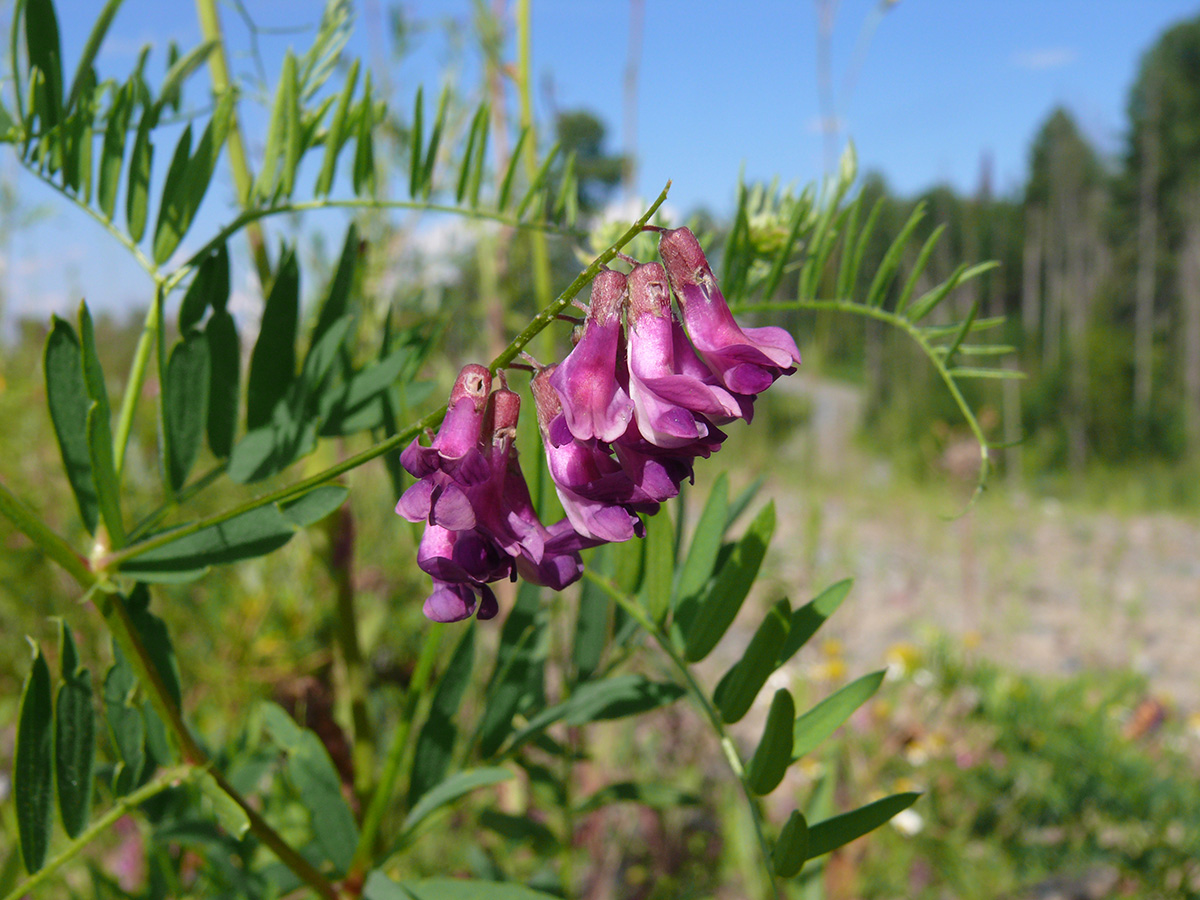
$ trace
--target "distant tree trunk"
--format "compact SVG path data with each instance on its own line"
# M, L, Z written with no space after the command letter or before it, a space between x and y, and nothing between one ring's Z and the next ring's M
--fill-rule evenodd
M1139 186L1137 264L1135 294L1134 352L1134 411L1138 428L1144 433L1150 412L1152 395L1154 329L1154 301L1156 281L1158 230L1157 187L1159 176L1158 93L1152 89L1149 98L1148 114L1143 127Z
M1185 432L1188 452L1195 454L1200 447L1200 192L1193 192L1187 208L1188 222L1179 262L1179 284L1182 318L1183 391Z
M1038 207L1030 206L1026 211L1026 226L1023 253L1023 270L1021 304L1021 315L1024 334L1027 345L1040 340L1040 334L1042 295L1042 276L1044 257L1044 211Z

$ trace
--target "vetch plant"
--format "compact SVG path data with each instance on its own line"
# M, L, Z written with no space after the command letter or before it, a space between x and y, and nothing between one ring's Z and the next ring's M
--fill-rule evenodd
M443 93L428 131L422 91L404 119L403 176L388 166L381 125L394 119L358 60L343 59L351 8L330 0L311 48L285 57L273 94L262 155L251 161L243 131L245 95L232 80L215 0L197 0L205 43L176 57L156 84L143 57L126 79L101 78L94 64L120 0L104 4L68 80L53 0L22 0L13 10L10 92L0 106L0 135L25 174L46 184L142 265L153 297L120 395L111 394L88 305L81 303L77 324L53 318L44 349L45 398L79 523L39 515L29 491L0 480L0 513L78 586L57 600L55 667L37 642L17 710L12 794L17 841L0 870L0 897L57 893L69 867L72 889L98 896L338 897L511 900L580 894L580 820L615 802L675 807L697 802L683 790L619 779L578 797L591 723L641 716L688 696L727 762L759 847L759 868L742 887L747 896L778 896L808 862L877 827L917 798L901 793L839 815L814 815L811 803L771 822L761 798L873 693L880 677L867 675L800 714L787 687L774 692L759 741L744 755L728 730L846 597L846 582L797 607L779 598L718 683L708 687L694 669L723 639L758 578L776 522L772 503L759 509L740 537L730 536L755 491L732 498L720 476L690 530L677 497L698 460L716 453L735 419L751 420L755 397L800 363L795 337L778 325L740 326L734 313L830 310L883 320L905 331L927 354L988 454L986 437L958 387L961 379L1011 373L956 364L960 355L998 352L972 338L996 320L921 323L977 266L917 296L927 245L901 285L897 278L913 228L904 228L860 297L861 258L876 219L845 199L854 182L853 154L823 189L785 197L743 187L718 280L693 232L651 224L666 190L488 362L463 366L444 407L416 416L430 390L415 379L441 358L448 316L388 316L363 339L359 224L353 224L309 326L302 327L300 258L292 246L273 251L263 231L273 217L324 209L429 211L507 226L508 241L529 243L536 283L551 283L544 235L583 238L570 160L552 191L553 150L540 159L533 124L518 128L503 166L487 163L489 133L510 126L482 104L454 131L458 99ZM347 750L265 698L209 734L198 728L188 661L177 657L163 612L179 585L278 551L303 529L326 521L336 597L310 597L328 618ZM352 577L354 505L342 477L381 457L391 465L400 516L426 528L404 563L433 578L423 611L436 622L501 617L494 653L478 645L473 621L458 626L448 655L444 628L428 623L398 699L373 678ZM592 296L574 348L555 365L534 365L526 420L506 374L590 283ZM92 847L125 815L138 819L147 883L123 887L104 872ZM231 311L231 241L245 236L264 291L262 325L252 345ZM221 160L232 172L238 206L228 224L201 239L192 234ZM153 498L130 478L134 447L159 463ZM644 231L658 232L661 262L618 261ZM479 852L482 833L533 852L497 860ZM204 65L211 78L198 115L183 104ZM513 606L503 610L492 585L520 578ZM762 244L748 225L766 218L785 239ZM99 658L86 658L77 635L104 636ZM446 834L433 872L418 850ZM175 114L186 122L169 153L161 144ZM490 787L520 780L500 810ZM167 308L180 295L173 331Z

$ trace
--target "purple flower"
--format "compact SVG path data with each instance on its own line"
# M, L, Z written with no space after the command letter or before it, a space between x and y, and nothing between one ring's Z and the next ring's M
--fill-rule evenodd
M685 227L662 233L659 250L672 286L679 298L687 331L699 354L724 387L736 394L755 395L769 387L780 375L792 373L800 362L800 355L794 339L784 329L773 326L743 329L735 321L718 286L704 254L692 232Z
M708 420L724 423L742 416L742 408L737 399L714 381L711 374L697 359L672 311L666 272L658 262L636 266L629 277L630 299L629 322L629 391L636 409L638 429L646 440L658 447L679 448L705 438L708 433Z
M634 409L630 396L618 383L617 374L621 365L622 343L621 313L627 296L625 275L606 269L598 274L592 284L590 309L583 328L582 336L572 351L552 373L550 383L559 395L564 416L571 433L580 440L613 441L625 431Z
M475 614L482 620L491 619L497 615L499 607L495 595L487 585L475 585L456 583L444 583L434 579L434 592L425 600L423 611L426 617L433 621L446 623L464 620Z
M591 545L571 528L566 519L547 529L537 517L513 446L520 407L520 397L505 387L490 394L491 375L483 366L471 365L463 368L452 392L448 414L429 448L415 440L400 457L407 470L419 478L398 503L397 512L410 520L428 523L417 552L418 567L433 577L434 590L424 604L425 615L436 621L457 621L475 614L482 618L494 617L499 607L488 583L522 574L529 581L561 589L582 576L581 548Z
M537 372L531 383L550 473L570 524L582 537L602 541L620 542L644 534L644 527L636 514L640 511L650 513L657 511L658 504L627 475L605 446L594 441L579 441L570 433L557 393L550 384L553 366Z
M419 480L403 494L396 506L397 513L412 522L425 522L455 530L475 527L475 514L466 493L470 487L487 481L491 470L479 446L486 403L491 385L491 372L483 366L472 364L462 369L451 392L448 411L436 436L429 447L422 446L416 437L401 454L401 462L405 469Z

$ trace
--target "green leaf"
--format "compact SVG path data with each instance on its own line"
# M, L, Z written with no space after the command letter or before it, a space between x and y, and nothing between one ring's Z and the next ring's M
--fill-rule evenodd
M299 528L312 523L330 512L345 499L346 488L328 484L313 491L286 507L271 504L253 509L224 522L206 527L192 534L128 559L120 568L123 573L147 581L162 581L164 576L177 572L192 576L211 566L264 555L286 544Z
M777 787L792 761L794 702L788 689L780 689L774 695L761 740L747 768L747 783L751 790L760 795L767 795Z
M285 116L284 126L283 164L280 176L280 192L283 197L290 197L293 191L296 173L303 150L300 88L298 72L294 60L290 70L285 57L283 80Z
M184 217L184 199L188 166L191 156L192 135L190 122L179 137L164 183L154 238L153 256L155 263L161 265L167 261L182 237L185 228Z
M739 721L748 711L758 693L771 674L778 666L777 659L789 633L790 604L783 598L770 610L752 638L741 658L724 675L713 692L713 702L721 712L723 721L730 724Z
M528 816L508 814L492 809L485 809L479 817L479 825L492 831L514 844L532 844L536 852L547 854L555 852L561 845L553 831L545 824Z
M111 429L108 418L98 402L93 401L89 407L87 417L87 429L89 456L94 480L99 511L114 547L121 547L124 542L124 528L120 508L120 486L116 475Z
M759 476L730 502L726 520L725 529L729 529L745 511L753 501L765 482L765 476Z
M346 141L348 134L348 124L353 95L357 84L359 69L359 59L353 59L343 88L339 95L332 119L324 138L325 150L321 169L313 193L319 197L327 196L332 187L338 157Z
M65 622L60 619L60 657L62 676L55 703L54 757L58 806L64 829L69 837L75 838L83 831L89 818L93 786L96 739L92 681L89 670L80 664L72 634Z
M210 372L209 341L201 331L192 330L171 349L162 396L164 435L167 450L168 476L172 489L178 491L183 485L199 451L204 435L209 404Z
M398 379L411 360L412 354L408 348L402 348L354 374L342 384L328 387L319 398L319 411L322 423L322 435L344 435L378 426L382 421L381 395ZM424 400L432 389L432 382L408 386L405 392L406 404L411 408ZM360 414L368 418L359 422ZM374 411L370 408L374 400Z
M13 787L20 847L26 870L31 874L39 870L44 862L52 831L53 774L51 725L53 712L49 669L38 646L34 643L32 667L23 687L19 708L13 771Z
M408 804L411 809L425 793L444 779L446 770L452 758L457 732L454 720L469 682L474 662L475 629L472 623L466 630L436 688L427 718L419 734L413 756L408 795Z
M420 174L418 187L425 199L429 198L432 192L434 170L447 115L450 97L449 85L444 86L439 99L437 115L433 125L429 144L426 152L422 170Z
M27 53L30 67L39 69L44 79L44 103L33 110L40 115L43 132L58 125L63 115L63 82L59 28L52 0L27 0L24 4Z
M486 128L487 116L487 103L481 103L474 114L462 157L455 192L455 203L461 204L469 189L472 179L473 167L477 158L476 149L483 139L481 135Z
M423 131L423 85L418 85L414 106L412 124L409 131L410 159L410 178L409 193L411 198L417 198L421 185L421 179L424 170L423 161L424 138Z
M808 754L840 727L852 713L872 697L882 683L887 670L881 670L862 677L837 691L797 718L794 724L793 758L798 759Z
M779 655L776 666L781 666L805 645L830 616L838 609L849 592L853 584L853 579L844 579L827 588L811 601L793 612L791 616L787 639Z
M812 859L830 852L860 837L884 824L897 814L912 805L919 797L920 793L910 792L890 796L850 812L817 823L808 828L808 841L807 858Z
M151 662L176 708L182 708L182 693L178 666L173 647L165 623L149 611L150 594L145 584L138 584L125 600L130 617L141 638Z
M514 772L502 767L487 767L461 771L456 773L430 789L421 798L411 809L404 822L402 829L404 833L411 833L419 823L438 809L466 794L483 787L493 785L512 778Z
M768 504L749 526L745 535L739 540L729 558L717 573L702 597L695 616L686 630L685 658L690 662L698 662L708 655L732 623L756 578L775 526L774 502Z
M78 339L69 323L54 315L50 332L47 338L43 358L48 406L67 476L73 490L82 520L89 533L94 533L99 519L99 504L92 473L87 424L88 412L91 403L84 380L82 352Z
M925 204L922 202L917 204L908 220L887 250L868 291L865 304L870 307L881 307L900 262L904 250L907 246L913 232L924 216Z
M247 393L247 427L252 429L269 423L276 404L284 397L295 378L296 359L295 348L299 302L299 273L294 251L289 248L281 260L264 309L260 332L251 356Z
M111 221L114 214L124 156L125 144L133 102L131 84L126 84L116 94L109 112L103 142L98 177L97 199L99 208L105 219Z
M209 307L215 311L225 310L230 292L230 274L227 244L222 243L201 260L181 303L178 316L178 328L181 335L200 323Z
M113 790L118 796L126 794L140 783L146 761L145 748L145 723L140 709L134 698L137 686L136 676L114 640L112 646L114 661L106 673L103 690L105 716L112 745L117 750L118 764L113 774Z
M506 170L504 174L498 194L496 206L497 211L502 212L507 208L514 179L524 144L528 137L529 129L526 125L521 130L511 153Z
M361 248L359 234L356 224L352 222L347 230L337 268L330 283L311 338L311 344L316 345L333 323L346 316L349 309L348 303Z
M230 313L223 308L213 312L206 324L205 331L210 361L209 409L207 415L207 436L210 449L217 458L227 457L231 453L238 411L240 376L240 346L235 323Z
M496 753L512 729L512 717L524 704L531 703L541 690L541 668L538 664L544 652L539 646L547 624L539 619L540 589L523 581L517 591L517 598L502 627L495 666L489 682L483 716L478 728L479 753L485 759Z
M108 0L93 25L76 67L76 73L73 79L64 109L69 113L80 98L94 62L113 19L123 0Z
M912 298L916 285L927 266L931 255L946 227L944 223L937 226L927 239L918 255L896 305L895 311L898 316L904 314Z
M599 666L610 632L612 601L602 589L589 579L585 579L581 585L571 658L575 668L575 681L580 682L588 680Z
M962 367L953 367L948 371L953 378L967 378L1000 379L1021 380L1027 377L1026 373L1017 370L997 368Z
M642 582L639 597L640 603L654 622L659 623L664 620L671 604L671 590L675 567L675 532L666 509L662 508L656 515L647 517L645 521L645 556Z
M140 242L144 234L149 208L149 188L154 149L150 134L157 123L158 111L151 105L146 105L142 112L130 157L126 193L126 214L129 235L135 243Z
M210 773L206 772L200 778L198 784L202 793L210 802L218 822L224 830L237 839L241 839L250 828L250 820L245 810L224 791Z
M514 214L515 218L520 219L541 190L548 177L552 165L561 150L560 145L556 144L551 148L526 191Z
M804 816L797 810L793 810L773 847L772 860L775 873L780 877L789 878L799 874L809 856L808 826Z
M674 593L677 602L693 602L710 577L725 530L728 511L728 476L723 471L714 483L692 537L687 556L681 569Z
M356 195L361 195L374 189L375 171L372 134L374 125L374 114L372 96L371 74L368 70L364 80L364 92L358 108L356 139L356 148L352 176L353 189Z
M660 782L655 782L643 784L627 781L607 785L591 794L576 807L575 815L585 815L615 803L628 802L659 809L670 810L702 803L698 796Z
M554 900L554 895L542 893L523 886L504 882L493 882L465 879L425 879L417 881L394 882L378 870L370 873L363 890L363 900Z
M175 61L168 70L161 85L156 114L168 105L177 101L183 83L207 61L208 57L219 45L219 41L211 40L199 45Z
M655 682L636 674L627 674L583 683L563 702L547 708L532 717L526 725L513 736L512 747L517 746L556 722L561 721L569 725L584 725L592 722L620 718L643 713L672 703L685 693L685 688L670 682Z
M312 826L318 845L339 872L344 872L350 865L357 842L357 829L351 812L342 796L340 779L326 749L314 732L299 727L284 711L274 704L264 703L260 707L269 734L286 754L286 773L301 802L310 813Z

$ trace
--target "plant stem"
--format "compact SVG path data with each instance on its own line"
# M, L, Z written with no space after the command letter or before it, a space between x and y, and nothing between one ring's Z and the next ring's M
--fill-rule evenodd
M584 574L624 609L656 642L667 655L683 679L689 693L700 708L716 734L727 762L737 778L751 815L755 830L767 883L772 897L780 897L771 860L771 850L764 831L762 816L757 797L751 790L747 781L745 768L720 714L694 677L689 666L663 629L651 618L637 601L620 590L607 579L587 569Z
M337 900L337 893L333 885L310 863L285 841L211 763L206 754L192 736L132 620L120 594L113 592L103 592L97 603L116 642L134 670L139 682L149 695L150 702L175 739L185 763L208 771L218 785L246 814L252 833L275 854L277 858L322 897L328 900Z
M54 858L3 898L3 900L16 900L28 896L33 896L33 892L89 844L105 833L119 819L140 805L166 789L191 782L201 775L204 770L193 766L184 765L163 770L153 779L131 793L117 799L113 807L97 819Z
M427 635L412 679L406 692L404 707L393 733L384 769L373 793L361 827L358 844L347 881L353 883L363 875L370 861L383 818L395 793L419 701L426 689L439 652L444 628L434 623Z
M517 0L516 13L518 53L517 80L520 103L520 125L529 130L523 152L523 161L527 178L532 182L536 176L538 168L537 155L537 132L533 114L531 77L531 0ZM536 232L531 235L532 263L536 302L540 306L547 304L552 296L549 256L544 233ZM547 357L551 354L553 347L547 347Z
M227 62L222 28L215 0L196 0L197 13L204 39L215 42L215 48L208 58L208 65L214 93L219 97L232 88ZM249 165L241 132L236 101L229 125L227 140L228 158L236 189L239 203L243 209L250 207L253 178ZM266 292L273 278L262 227L255 222L247 223L247 234L262 289Z
M327 565L335 587L336 603L335 634L342 672L342 684L349 703L353 737L354 790L361 801L370 794L376 748L374 732L369 713L367 697L367 680L362 650L359 640L353 571L355 536L354 517L348 501L325 521L328 540Z
M0 513L7 518L46 555L61 566L84 588L90 588L96 581L96 576L90 569L86 560L77 553L66 540L53 531L13 493L0 481Z
M135 409L144 383L147 367L157 342L161 339L162 324L160 316L163 285L156 277L155 300L147 311L125 388L115 434L113 451L115 471L119 483L122 476L126 450L131 431Z

